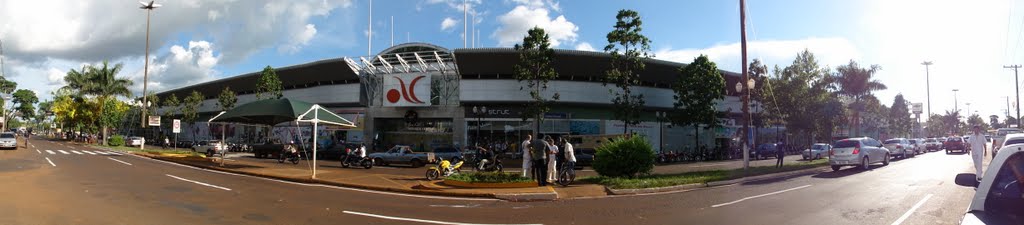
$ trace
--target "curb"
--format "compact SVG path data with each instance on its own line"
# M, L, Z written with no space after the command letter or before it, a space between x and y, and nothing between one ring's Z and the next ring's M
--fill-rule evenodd
M766 174L750 177L746 177L729 180L715 181L703 183L696 183L664 187L652 188L630 189L613 189L606 186L605 188L608 193L612 195L630 195L655 193L690 190L743 183L753 182L765 180L791 177L802 176L821 172L827 166L825 166L811 168L770 174Z
M444 184L457 187L476 188L522 188L537 187L537 182L528 182L506 183L472 183L453 180L449 180L445 179L443 182Z

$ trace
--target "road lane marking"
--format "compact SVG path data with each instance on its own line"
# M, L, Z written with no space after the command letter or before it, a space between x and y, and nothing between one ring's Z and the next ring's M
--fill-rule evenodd
M56 167L56 166L48 157L44 157L49 163L50 164L54 167Z
M707 167L718 166L727 165L730 163L715 163L717 164L700 165L688 166L692 168Z
M97 153L103 155L109 155L109 153L102 151L94 151Z
M119 162L123 164L125 164L130 166L133 164L126 162L116 159L108 157L107 157L108 159Z
M36 150L40 155L41 153L41 151L37 149Z
M905 221L911 215L928 200L934 195L932 194L928 194L928 195L918 202L899 218L890 225L898 225Z
M187 179L183 178L168 174L164 174L167 176L184 181L190 182L201 185L215 188L220 189L227 191L231 191L231 189L223 187L205 183L200 182Z
M52 154L56 154L51 150L45 150L47 153Z
M713 208L722 207L720 206L725 206L741 202L743 201L766 196L778 194L786 192L800 189L808 187L813 185L803 185L805 186L801 186L793 188L783 190L769 193L758 195L747 197L737 200L730 202L714 205L710 206Z
M56 150L62 153L63 154L71 154L63 150Z
M415 222L422 223L438 224L453 225L499 225L497 224L491 224L469 223L451 222L430 220L409 218L397 217L380 215L360 212L348 211L344 211L344 213L363 216L394 220ZM523 225L534 225L532 224L520 224ZM535 224L538 225L543 225L541 224Z
M119 156L123 154L121 154L116 152L108 151L107 152L107 153L115 155L119 155Z
M73 150L70 151L76 154L80 154L79 155L83 154L83 153Z
M84 150L82 150L82 151L91 155L96 155L96 153Z

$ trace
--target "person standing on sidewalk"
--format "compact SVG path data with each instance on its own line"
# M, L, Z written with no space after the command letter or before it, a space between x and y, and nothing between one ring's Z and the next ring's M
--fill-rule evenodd
M983 174L982 167L983 159L987 151L987 147L985 143L986 137L981 132L981 128L979 125L973 126L973 133L969 136L970 138L969 140L971 148L970 155L971 153L976 171L976 179L980 182Z
M547 163L548 163L547 168L547 181L554 184L558 176L557 170L559 149L557 145L552 138L548 138L547 141L548 146L547 157L548 158Z
M576 158L574 154L574 152L573 145L563 138L561 142L563 145L562 151L565 158L563 162L568 164L565 164L564 168L568 169L571 174L575 175L574 168L575 168Z
M781 139L777 142L776 147L776 154L777 160L776 167L782 167L783 163L783 160L785 156L785 149L784 144Z
M538 139L532 141L531 150L530 152L531 162L533 169L534 179L537 181L539 186L547 186L547 163L548 143L543 139L538 138Z
M532 167L531 166L530 147L532 136L528 134L525 139L520 146L522 150L522 170L523 168L522 175L524 177L531 177L534 175L531 171Z

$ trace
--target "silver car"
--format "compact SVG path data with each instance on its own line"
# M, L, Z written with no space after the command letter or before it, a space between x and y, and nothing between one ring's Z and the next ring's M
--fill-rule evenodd
M895 138L884 141L884 147L890 151L893 156L898 156L901 158L914 157L916 152L912 148L911 144L907 139L903 138Z
M889 165L890 154L889 150L885 148L881 142L872 138L866 137L850 138L837 141L833 147L830 155L829 162L833 171L837 171L843 166L857 166L863 169L868 169L870 164L877 163L881 163L884 165Z
M10 132L2 132L4 133L0 133L0 148L4 148L17 149L17 146L18 142L15 134Z
M822 143L817 143L812 145L810 149L805 149L802 154L804 160L811 159L820 159L828 155L829 150L831 150L832 146L828 144Z

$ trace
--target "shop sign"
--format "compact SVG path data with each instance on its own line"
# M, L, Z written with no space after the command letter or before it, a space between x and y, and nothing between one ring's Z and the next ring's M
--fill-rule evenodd
M431 90L431 76L426 73L412 73L408 74L397 74L385 75L384 80L384 93L382 102L384 107L415 107L430 106Z

